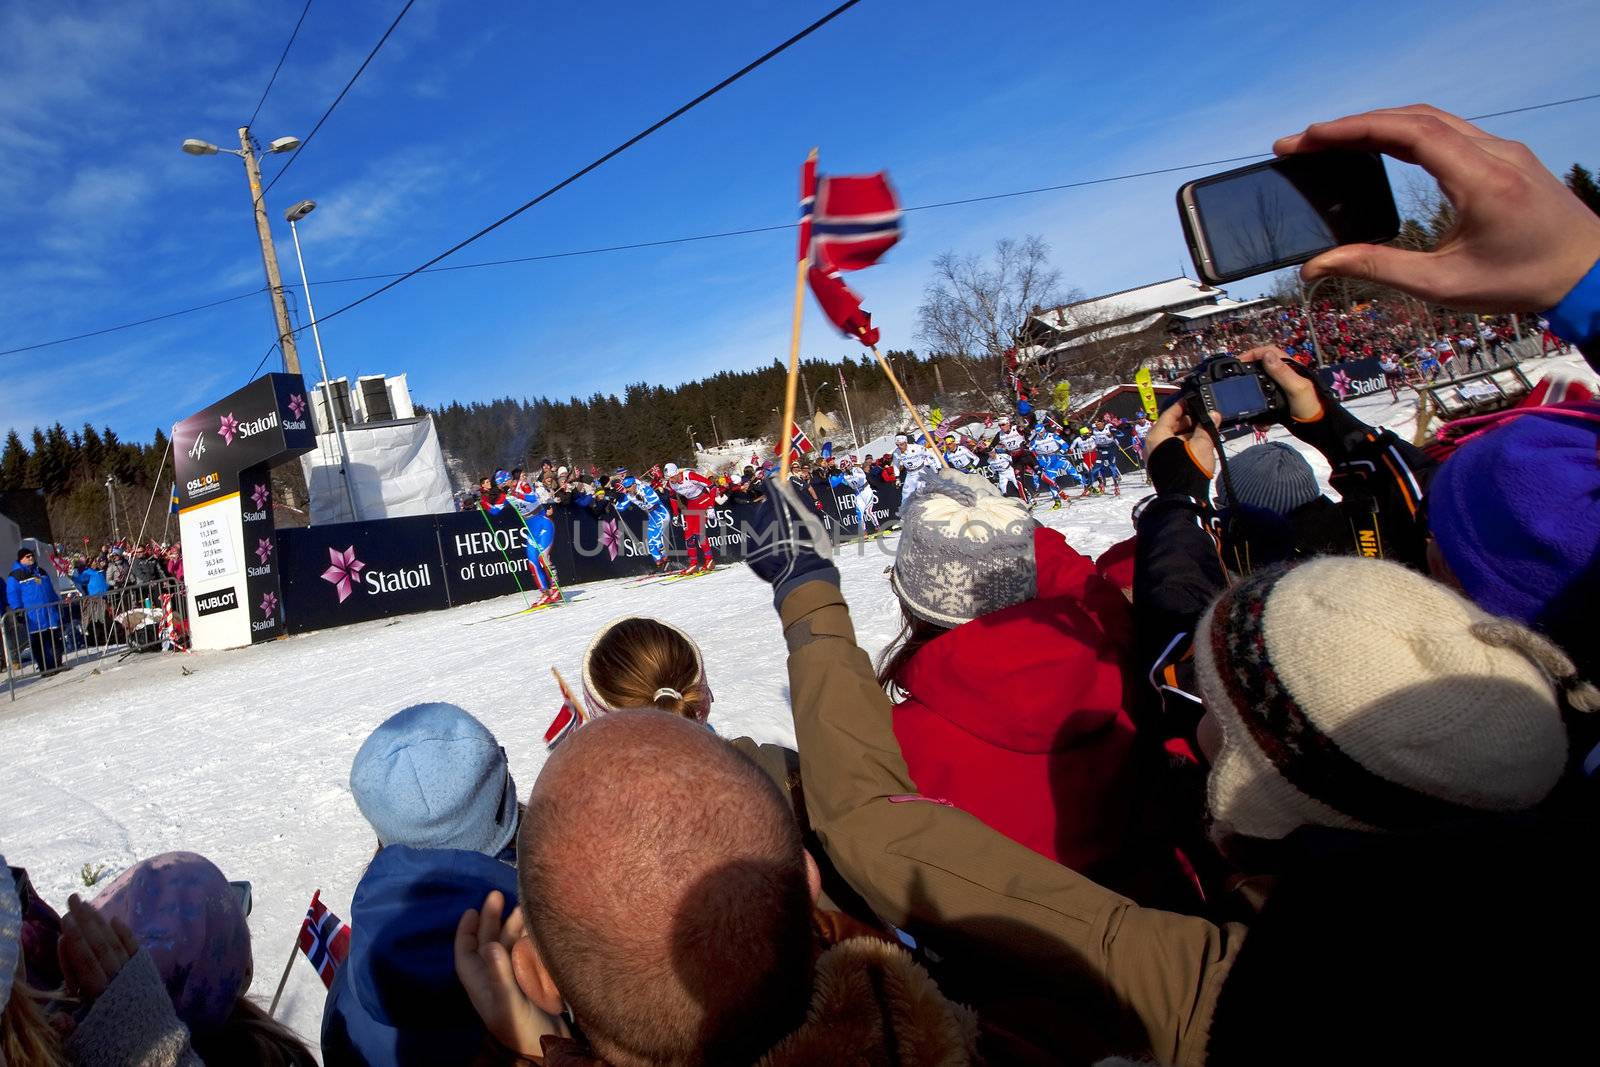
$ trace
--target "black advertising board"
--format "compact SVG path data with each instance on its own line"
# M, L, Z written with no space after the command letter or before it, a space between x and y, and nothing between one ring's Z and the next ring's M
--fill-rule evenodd
M1387 380L1380 361L1375 357L1367 357L1362 359L1338 362L1317 370L1318 380L1342 402L1356 397L1379 393L1387 388Z
M284 610L276 555L275 534L270 483L270 466L265 462L240 470L238 505L240 511L245 577L244 604L249 615L251 643L274 639L284 633Z
M440 558L436 520L451 516L420 516L279 530L276 540L287 625L292 633L447 607L450 601Z
M528 531L518 513L508 505L494 515L477 510L435 516L438 544L451 603L466 603L533 589L538 585L529 571L527 552Z
M172 437L175 474L181 510L239 490L239 472L262 463L271 465L315 448L314 432L310 426L308 396L302 376L274 373L261 377L174 426Z
M527 561L528 529L509 506L496 514L471 511L283 530L275 533L275 555L269 553L281 591L282 626L294 633L435 609L507 595L537 589ZM555 532L550 558L564 586L646 575L656 570L645 541L646 517L633 508L616 515L562 505L549 509ZM704 533L719 563L742 562L753 542L757 504L736 503L708 510ZM842 543L856 536L854 498L846 492L828 500L829 528ZM898 506L899 486L876 487L879 523L893 522ZM684 557L680 530L669 536L669 566L683 566ZM246 604L254 621L261 617L258 604ZM830 514L836 504L844 522ZM209 609L225 612L222 600Z

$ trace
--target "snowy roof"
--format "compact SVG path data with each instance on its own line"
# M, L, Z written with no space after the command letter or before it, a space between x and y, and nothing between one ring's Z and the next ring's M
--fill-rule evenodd
M1237 312L1271 303L1271 298L1262 298L1246 301L1238 301L1224 297L1212 305L1207 305L1169 312L1175 317L1192 321L1230 312Z
M1068 331L1090 327L1103 323L1114 323L1137 316L1147 316L1172 309L1225 298L1225 292L1184 276L1084 300L1046 311L1034 316L1034 321L1051 330Z
M1142 332L1156 326L1163 320L1164 313L1157 313L1136 319L1087 331L1051 347L1033 346L1018 353L1024 359L1037 359L1067 352L1084 345L1108 341Z

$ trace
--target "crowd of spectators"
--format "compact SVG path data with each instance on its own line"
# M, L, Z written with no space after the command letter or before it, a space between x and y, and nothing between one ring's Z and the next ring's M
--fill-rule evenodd
M1286 430L1329 464L1332 498L1272 444L1229 457L1183 403L1167 407L1145 440L1152 495L1136 512L1134 538L1091 560L976 474L939 469L913 495L887 582L904 625L876 666L859 645L828 533L798 486L771 483L759 502L751 572L769 586L784 642L795 748L722 737L701 650L687 631L637 617L607 624L586 651L569 720L530 790L520 792L500 740L462 707L409 705L376 727L353 759L349 791L377 844L353 895L349 955L331 980L320 1037L323 1064L1134 1064L1567 1063L1592 1056L1590 967L1600 944L1593 863L1600 669L1589 606L1600 587L1600 406L1569 391L1458 427L1427 452L1359 420L1278 344L1245 350L1287 397ZM310 1051L244 997L254 966L241 905L214 864L182 852L138 863L89 904L72 897L59 918L26 887L0 895L0 1046L9 1066L312 1063ZM1336 271L1379 279L1434 303L1550 310L1551 327L1600 364L1600 221L1521 147L1422 105L1321 123L1277 145L1280 152L1361 146L1421 162L1457 200L1461 255L1343 247L1306 264L1308 279Z
M1414 300L1376 299L1345 308L1330 300L1319 300L1311 307L1275 305L1222 318L1177 336L1166 355L1156 357L1155 366L1173 381L1204 359L1221 354L1236 354L1259 346L1274 345L1301 362L1315 362L1320 352L1322 364L1366 358L1392 359L1420 380L1441 373L1452 375L1491 367L1509 358L1520 331L1539 338L1545 352L1559 345L1540 320L1525 326L1511 315L1422 314Z

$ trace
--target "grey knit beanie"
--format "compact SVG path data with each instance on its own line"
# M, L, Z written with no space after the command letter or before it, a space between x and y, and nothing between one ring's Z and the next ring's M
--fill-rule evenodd
M1314 472L1302 453L1286 442L1274 441L1253 446L1228 459L1228 472L1239 503L1284 515L1316 499L1322 493ZM1217 493L1219 506L1229 504L1225 484L1219 481Z
M1036 568L1033 536L1037 525L1019 501L1004 497L982 476L945 469L925 482L902 517L902 529L890 584L905 605L917 618L950 628L1029 599L1036 594Z

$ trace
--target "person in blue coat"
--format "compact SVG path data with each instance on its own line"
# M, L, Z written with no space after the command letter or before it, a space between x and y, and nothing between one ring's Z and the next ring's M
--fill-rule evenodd
M50 674L62 669L61 599L49 575L39 569L33 549L25 547L18 551L17 560L7 579L7 602L13 610L22 609L33 653L33 659L41 674Z
M453 944L462 913L481 906L488 893L496 889L505 895L508 915L518 906L516 868L480 852L455 849L420 849L394 843L379 850L361 880L352 899L350 952L336 974L326 998L320 1036L324 1066L403 1067L471 1062L489 1041L486 1029L456 975Z

